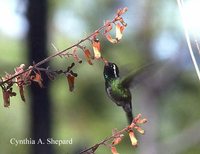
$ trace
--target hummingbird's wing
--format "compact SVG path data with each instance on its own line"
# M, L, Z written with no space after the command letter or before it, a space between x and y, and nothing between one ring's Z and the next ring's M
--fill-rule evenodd
M122 86L127 88L132 87L138 84L139 83L140 83L150 76L152 76L154 71L154 74L156 69L157 63L151 63L146 65L145 65L141 67L135 71L134 71L130 73L126 76L121 79L121 82Z

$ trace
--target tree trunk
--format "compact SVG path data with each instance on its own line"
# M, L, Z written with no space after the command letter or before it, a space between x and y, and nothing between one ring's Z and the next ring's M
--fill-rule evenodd
M52 154L52 146L47 144L37 144L37 142L40 138L44 143L51 135L51 106L49 96L49 83L47 78L43 75L42 77L45 84L45 88L41 88L36 84L32 84L31 87L31 94L32 96L30 101L31 103L31 129L32 137L36 142L36 143L32 148L32 153L35 154ZM29 60L30 63L37 62L47 57L47 4L47 0L30 0L28 1L27 16L29 24L28 40Z

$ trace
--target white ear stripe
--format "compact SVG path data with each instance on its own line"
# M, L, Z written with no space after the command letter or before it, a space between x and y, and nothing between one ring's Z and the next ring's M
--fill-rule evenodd
M113 68L115 77L117 77L116 67L113 63Z

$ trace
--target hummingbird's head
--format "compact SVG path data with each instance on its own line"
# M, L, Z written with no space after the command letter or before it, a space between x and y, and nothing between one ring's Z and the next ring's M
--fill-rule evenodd
M116 64L114 63L109 62L105 64L104 69L104 76L105 80L118 78L119 76L119 70Z

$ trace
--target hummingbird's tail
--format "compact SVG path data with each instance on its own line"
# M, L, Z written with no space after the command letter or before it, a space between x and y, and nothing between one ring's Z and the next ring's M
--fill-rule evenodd
M133 116L132 109L131 101L130 103L126 103L123 107L123 108L126 113L127 119L129 124L131 124L133 120Z
M128 118L128 123L131 124L133 120L133 116L132 112L126 112L127 120Z

